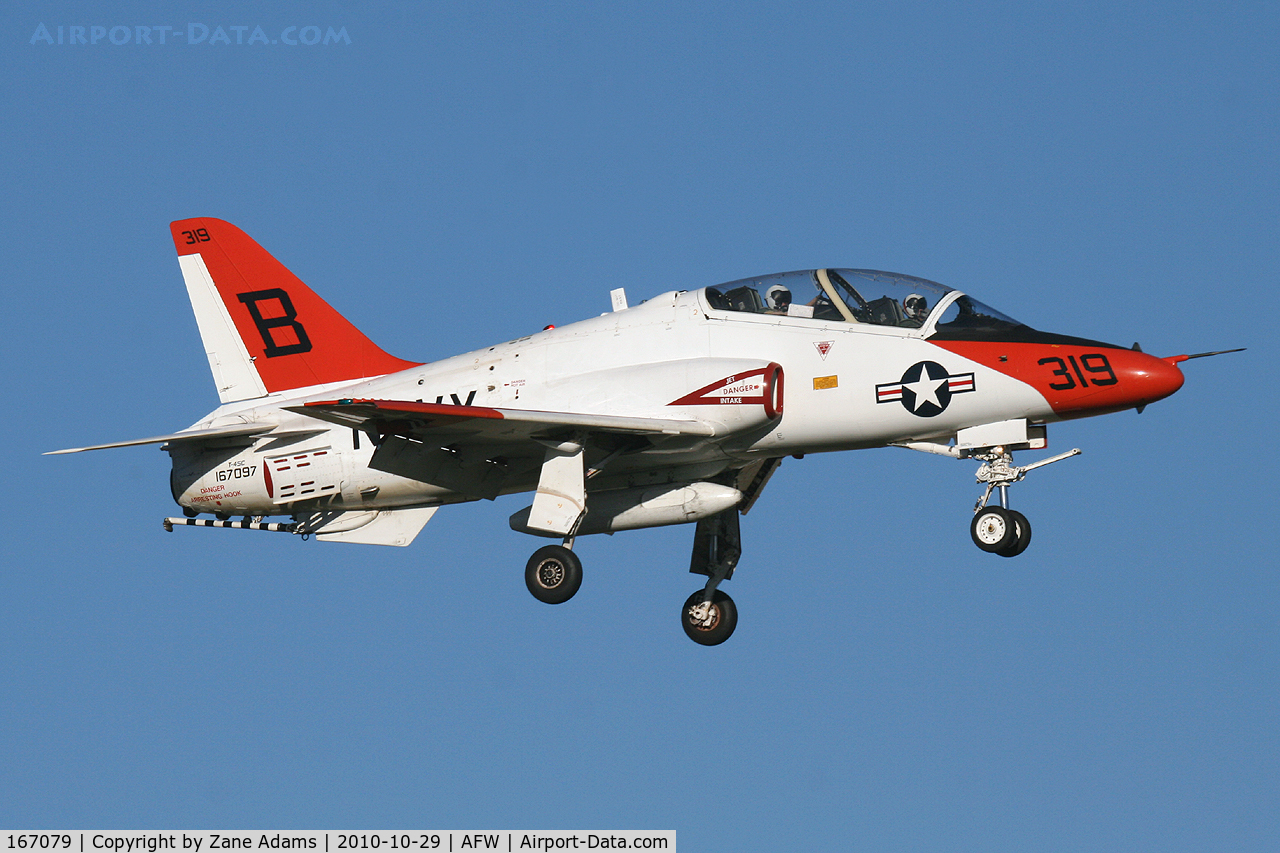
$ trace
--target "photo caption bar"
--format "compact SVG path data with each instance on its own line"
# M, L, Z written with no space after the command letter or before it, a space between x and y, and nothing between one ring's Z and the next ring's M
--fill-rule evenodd
M317 853L339 853L343 851L480 851L489 851L624 850L677 851L676 830L439 830L327 831L244 830L238 831L151 830L125 831L34 831L0 830L0 851L65 851L69 853L159 853L163 851L186 851L192 853L227 850L275 851L286 850L308 850Z

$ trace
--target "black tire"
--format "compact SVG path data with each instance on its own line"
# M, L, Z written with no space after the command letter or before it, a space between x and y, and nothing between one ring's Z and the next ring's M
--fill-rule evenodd
M1000 506L988 506L975 513L971 526L971 536L974 542L981 550L992 553L998 553L1016 543L1017 535L1015 523L1009 511Z
M527 563L525 576L527 588L535 598L547 604L558 604L567 601L574 596L581 586L583 574L580 559L569 549L560 545L548 545L536 550Z
M1008 510L1009 515L1013 518L1016 534L1010 545L996 553L1007 558L1017 556L1025 551L1031 540L1031 527L1025 515L1015 510Z
M726 641L734 632L738 619L736 606L731 598L724 592L717 590L713 593L710 611L705 621L695 622L692 615L694 608L703 603L704 590L699 590L690 596L684 604L682 611L682 623L685 633L696 643L707 646L717 645Z

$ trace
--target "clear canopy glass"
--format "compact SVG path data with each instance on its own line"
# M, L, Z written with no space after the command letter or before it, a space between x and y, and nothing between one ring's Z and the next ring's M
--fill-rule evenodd
M934 321L939 332L966 330L998 330L1022 327L1017 321L964 294L948 300L955 290L935 282L890 272L833 268L781 273L730 282L705 289L707 300L713 309L760 314L772 314L826 321L849 322L904 328L921 328Z

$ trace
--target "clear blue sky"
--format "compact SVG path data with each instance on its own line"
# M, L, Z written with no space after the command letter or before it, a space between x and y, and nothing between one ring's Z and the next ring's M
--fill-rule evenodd
M677 828L683 850L1274 850L1280 847L1280 604L1274 526L1280 120L1280 10L1272 3L430 4L72 4L49 1L0 9L3 215L4 512L0 517L0 825L72 828ZM1247 345L1247 353L1188 363L1182 391L1150 408L1051 428L1051 448L1085 454L1035 474L1013 494L1036 528L1031 549L1015 561L982 554L968 540L974 465L890 449L787 461L744 524L745 554L729 589L742 611L737 634L723 647L698 648L679 630L678 606L700 583L687 573L690 527L581 540L587 579L573 603L551 609L528 596L520 572L536 541L507 529L518 498L442 510L408 550L321 544L266 534L159 528L169 513L168 457L153 447L44 458L44 450L167 432L194 422L217 404L166 226L172 219L217 216L243 227L392 354L427 361L607 311L615 286L637 299L760 273L828 265L893 269L954 285L1032 326L1175 354ZM31 43L46 29L104 26L98 45ZM344 28L350 44L284 45L308 26ZM211 36L187 45L192 21Z

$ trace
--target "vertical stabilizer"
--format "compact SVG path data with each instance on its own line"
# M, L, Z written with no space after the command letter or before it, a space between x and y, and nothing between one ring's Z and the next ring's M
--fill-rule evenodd
M416 363L389 356L239 228L216 218L198 218L172 222L171 230L183 275L221 401L227 403L302 387L374 377L414 367Z

